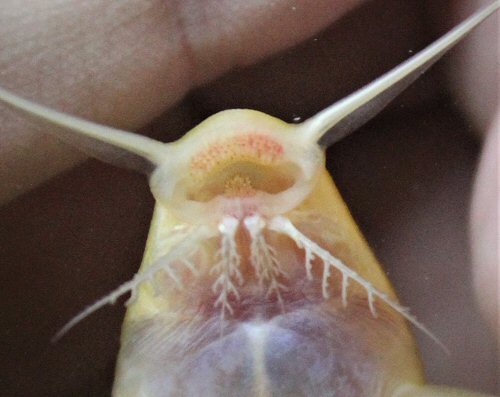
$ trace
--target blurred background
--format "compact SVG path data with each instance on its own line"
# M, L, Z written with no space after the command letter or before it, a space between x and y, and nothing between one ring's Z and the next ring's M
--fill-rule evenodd
M449 357L424 335L416 334L429 382L461 387L494 394L500 393L495 337L478 311L472 287L468 224L472 186L480 151L479 131L486 128L490 112L476 116L456 88L466 48L458 48L436 65L385 110L353 135L328 149L328 167L360 227L386 269L403 303L452 351ZM154 203L144 176L131 171L115 168L95 160L88 160L49 179L44 176L26 183L14 194L0 210L0 300L3 306L0 321L0 396L109 396L124 310L121 304L100 310L84 321L54 345L49 340L77 312L132 277L141 260ZM306 118L367 83L419 50L481 4L468 2L432 1L379 0L363 3L305 41L250 65L237 67L210 82L203 82L139 131L167 141L177 138L209 115L227 108L254 108L288 121ZM75 162L75 153L56 143L62 170ZM498 36L491 36L486 45L495 54ZM1 117L17 117L1 109ZM0 83L9 82L0 69ZM17 173L14 168L4 169L2 174ZM33 156L44 157L34 145ZM42 172L45 164L39 161L38 167ZM0 19L9 17L0 10ZM478 82L483 80L479 69Z

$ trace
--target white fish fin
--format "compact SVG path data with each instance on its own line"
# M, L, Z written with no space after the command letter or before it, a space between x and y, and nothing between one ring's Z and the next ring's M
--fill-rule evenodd
M197 246L199 239L206 237L207 233L203 227L200 227L180 241L177 246L168 253L157 260L141 273L136 273L132 279L124 283L111 292L83 310L63 326L52 339L52 342L56 342L66 334L72 328L87 317L104 306L115 303L117 299L130 291L131 295L127 303L131 303L136 299L137 290L142 283L149 281L153 281L154 277L161 271L165 272L175 283L180 288L184 287L176 275L175 271L171 266L173 261L180 259L182 264L189 269L195 268L194 264L189 260L188 255L194 254L193 246Z
M405 89L449 50L483 21L500 7L500 1L496 1L474 14L436 41L409 59L362 88L325 109L299 125L300 133L309 141L316 142L325 147L330 146L358 128L376 115L391 101Z
M96 158L121 166L125 165L130 168L149 171L155 166L163 162L167 159L168 144L163 143L141 135L105 126L57 111L20 97L0 87L0 101L23 115L48 125L48 132L60 139ZM149 163L150 167L143 167Z
M235 236L240 222L236 218L230 217L225 217L219 225L219 231L221 235L221 245L220 249L217 253L218 260L211 270L211 274L216 274L216 279L212 286L212 292L218 293L218 297L214 304L215 307L220 307L221 311L221 319L225 319L225 313L233 314L233 309L229 301L229 296L232 295L239 301L240 297L237 286L243 284L243 277L240 270L240 256L237 249L236 236Z
M291 238L297 245L297 246L305 251L306 262L305 266L308 272L312 265L309 261L315 258L319 258L323 264L322 287L322 292L325 299L329 297L328 290L328 279L332 268L336 269L342 273L342 304L346 303L346 296L347 283L352 280L362 286L367 291L368 302L371 313L375 318L377 315L373 299L377 298L386 304L438 344L442 349L448 353L448 350L441 341L409 312L408 308L402 306L396 301L392 299L385 293L375 288L372 284L342 262L328 251L324 249L299 231L290 220L282 216L278 216L271 219L268 225L269 229L285 235Z

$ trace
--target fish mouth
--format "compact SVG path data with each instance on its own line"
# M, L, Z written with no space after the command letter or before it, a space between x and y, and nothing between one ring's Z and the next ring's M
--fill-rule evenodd
M205 224L209 223L216 224L225 216L232 216L242 219L246 216L254 214L269 216L277 215L290 211L299 205L312 190L319 176L321 168L324 163L324 152L318 145L305 143L290 134L281 133L284 125L279 124L255 126L250 130L245 126L239 126L240 120L235 127L233 122L228 130L222 125L212 125L208 134L203 135L203 139L196 142L189 140L182 142L184 149L178 153L172 153L171 159L153 172L150 179L151 189L158 202L171 210L179 220L198 225L202 218ZM277 128L278 132L269 132L270 127ZM210 123L219 123L214 119Z
M238 198L253 197L259 194L264 194L275 195L285 191L292 187L300 177L301 171L297 165L291 162L287 162L276 164L265 164L248 160L246 161L233 161L204 176L201 180L188 178L180 181L178 187L183 190L186 199L194 202L205 203L217 198L217 197L232 198Z
M180 178L175 185L169 207L181 218L197 223L201 218L210 219L217 223L225 216L231 216L241 219L247 216L255 214L271 217L289 211L297 206L304 200L314 187L318 175L307 176L300 165L290 160L286 160L270 163L266 163L256 160L247 159L230 161L208 172L201 178L194 178L190 175Z

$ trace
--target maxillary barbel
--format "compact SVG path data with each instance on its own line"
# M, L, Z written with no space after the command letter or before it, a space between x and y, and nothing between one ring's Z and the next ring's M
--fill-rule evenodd
M218 260L209 273L218 275L212 286L212 290L215 294L219 290L219 295L214 304L215 307L221 306L221 318L224 319L227 310L232 316L234 313L233 309L229 302L229 295L232 294L238 301L240 297L235 281L239 285L243 284L243 277L240 270L240 264L241 260L237 249L236 236L239 225L239 219L232 217L224 217L218 228L221 235L221 246L216 255Z
M259 215L253 215L243 218L243 224L250 237L250 259L260 286L267 287L267 298L274 293L283 312L285 307L281 293L287 289L279 280L287 277L274 247L267 243L264 232L266 230L284 235L293 240L298 248L304 250L304 263L306 275L309 280L313 279L312 269L314 259L319 259L323 265L322 280L322 294L324 299L329 299L329 280L332 268L340 272L342 276L341 297L343 306L347 306L347 289L351 280L357 283L366 290L369 308L373 317L377 317L375 297L385 303L432 339L446 351L446 347L421 323L414 316L410 314L408 309L389 297L386 293L379 290L340 260L299 231L289 219L283 216L276 216L267 221ZM237 286L244 283L240 268L241 260L236 241L236 234L241 222L235 217L225 217L219 225L219 231L221 235L221 246L217 254L218 261L211 272L218 275L212 287L213 292L219 295L214 305L221 308L221 317L225 318L225 312L234 313L229 301L229 295L233 295L236 300L241 299Z
M266 225L262 217L256 215L244 218L244 224L251 238L250 247L250 261L255 270L256 275L260 286L263 291L267 284L266 298L271 296L274 292L283 313L285 310L284 304L281 292L287 290L287 287L278 280L281 278L288 278L287 274L282 268L276 251L274 247L267 243L263 233Z
M267 221L262 216L254 215L244 218L242 222L250 237L250 260L259 284L264 290L267 286L266 298L275 294L282 311L285 312L285 305L281 294L288 289L280 280L287 279L287 274L283 269L275 248L266 241L264 230L284 235L293 240L298 248L304 250L304 266L308 280L313 280L312 268L314 259L318 258L323 264L322 283L322 293L324 300L329 298L328 288L332 267L342 273L341 297L343 305L347 306L347 290L350 279L363 287L367 293L369 307L372 314L376 318L375 297L385 303L432 339L446 351L446 346L404 307L383 292L379 290L340 260L299 231L289 219L283 216L276 216ZM53 340L59 339L70 329L86 317L106 304L113 304L121 295L131 292L129 302L134 300L137 289L143 282L152 282L156 274L161 271L166 273L178 286L182 286L172 267L173 263L178 260L195 275L198 273L196 267L187 257L193 254L192 245L201 239L215 236L204 227L192 231L182 239L178 246L147 269L82 311L65 325L57 334ZM235 313L229 299L232 294L235 300L240 300L239 286L243 285L245 281L240 268L241 260L236 238L241 222L238 218L227 216L217 225L220 238L220 247L216 254L216 263L210 271L216 278L212 285L213 294L219 294L213 306L221 308L221 319L225 319L228 312L231 316Z

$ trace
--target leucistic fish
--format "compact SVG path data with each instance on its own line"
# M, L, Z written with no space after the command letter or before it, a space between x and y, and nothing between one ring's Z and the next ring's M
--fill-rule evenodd
M407 323L426 334L445 350L439 339L400 304L386 276L357 227L325 167L325 149L370 119L463 37L500 7L499 1L476 13L430 46L375 81L300 124L289 124L257 111L241 109L223 111L207 119L176 142L164 143L139 135L102 126L51 110L0 89L0 101L34 119L55 124L57 136L91 153L102 144L133 158L141 170L147 169L156 206L143 261L137 275L77 315L56 335L57 339L92 312L129 293L113 390L113 397L219 396L335 396L356 397L479 396L472 392L425 385L415 342Z

